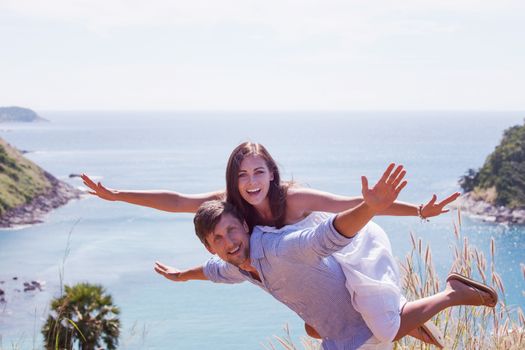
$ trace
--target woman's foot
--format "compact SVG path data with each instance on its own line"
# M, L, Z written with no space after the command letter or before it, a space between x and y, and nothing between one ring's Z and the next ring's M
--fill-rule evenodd
M425 343L433 345L439 348L444 348L444 341L443 336L441 332L432 322L433 321L428 321L423 325L409 332L408 335L413 337Z
M448 291L453 305L466 305L494 307L497 303L498 297L496 291L492 288L486 285L456 273L452 273L447 278L447 284L446 291Z

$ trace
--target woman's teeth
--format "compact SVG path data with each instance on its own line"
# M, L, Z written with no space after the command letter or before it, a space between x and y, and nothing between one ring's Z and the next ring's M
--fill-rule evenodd
M260 192L260 188L255 188L257 189L245 190L250 194L254 194Z

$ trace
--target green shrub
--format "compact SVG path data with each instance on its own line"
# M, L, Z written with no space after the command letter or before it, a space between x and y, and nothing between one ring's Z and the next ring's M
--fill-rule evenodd
M94 285L87 283L80 283L71 287L65 286L65 294L51 301L51 312L41 331L44 337L44 345L46 349L73 349L76 344L76 349L87 350L99 349L103 341L106 349L116 349L120 332L120 322L117 316L120 312L119 308L113 305L112 298L100 285Z
M514 126L504 131L503 137L500 143L495 149L487 158L483 166L477 171L470 169L467 174L461 177L459 182L462 188L465 192L469 192L477 190L482 191L491 188L495 188L496 192L496 199L494 204L506 206L512 209L525 207L525 123L521 126Z

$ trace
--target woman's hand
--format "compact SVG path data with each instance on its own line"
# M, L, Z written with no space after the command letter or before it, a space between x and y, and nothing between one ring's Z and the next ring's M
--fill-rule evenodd
M443 213L449 212L449 209L444 209L444 207L454 201L460 196L460 192L456 192L446 198L440 202L436 203L437 197L435 194L432 196L431 200L424 205L421 209L421 216L426 219L432 217L437 216Z
M368 181L366 177L362 175L362 193L364 201L375 213L379 213L392 205L392 204L397 198L400 192L406 185L407 181L403 179L406 174L406 172L401 164L394 171L395 164L391 163L387 168L380 180L374 185L372 189L368 188Z
M90 190L88 191L90 194L98 196L99 198L111 201L115 201L116 199L116 195L117 191L104 187L100 182L96 183L89 178L86 174L82 174L81 177L83 181L84 185L86 185Z

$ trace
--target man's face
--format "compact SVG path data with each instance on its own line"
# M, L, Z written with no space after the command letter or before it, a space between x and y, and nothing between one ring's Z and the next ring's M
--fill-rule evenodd
M223 260L236 266L241 267L247 264L250 265L250 238L247 226L245 222L241 222L236 218L229 214L223 214L220 220L213 231L205 237L208 244L207 248L212 254L216 254Z

